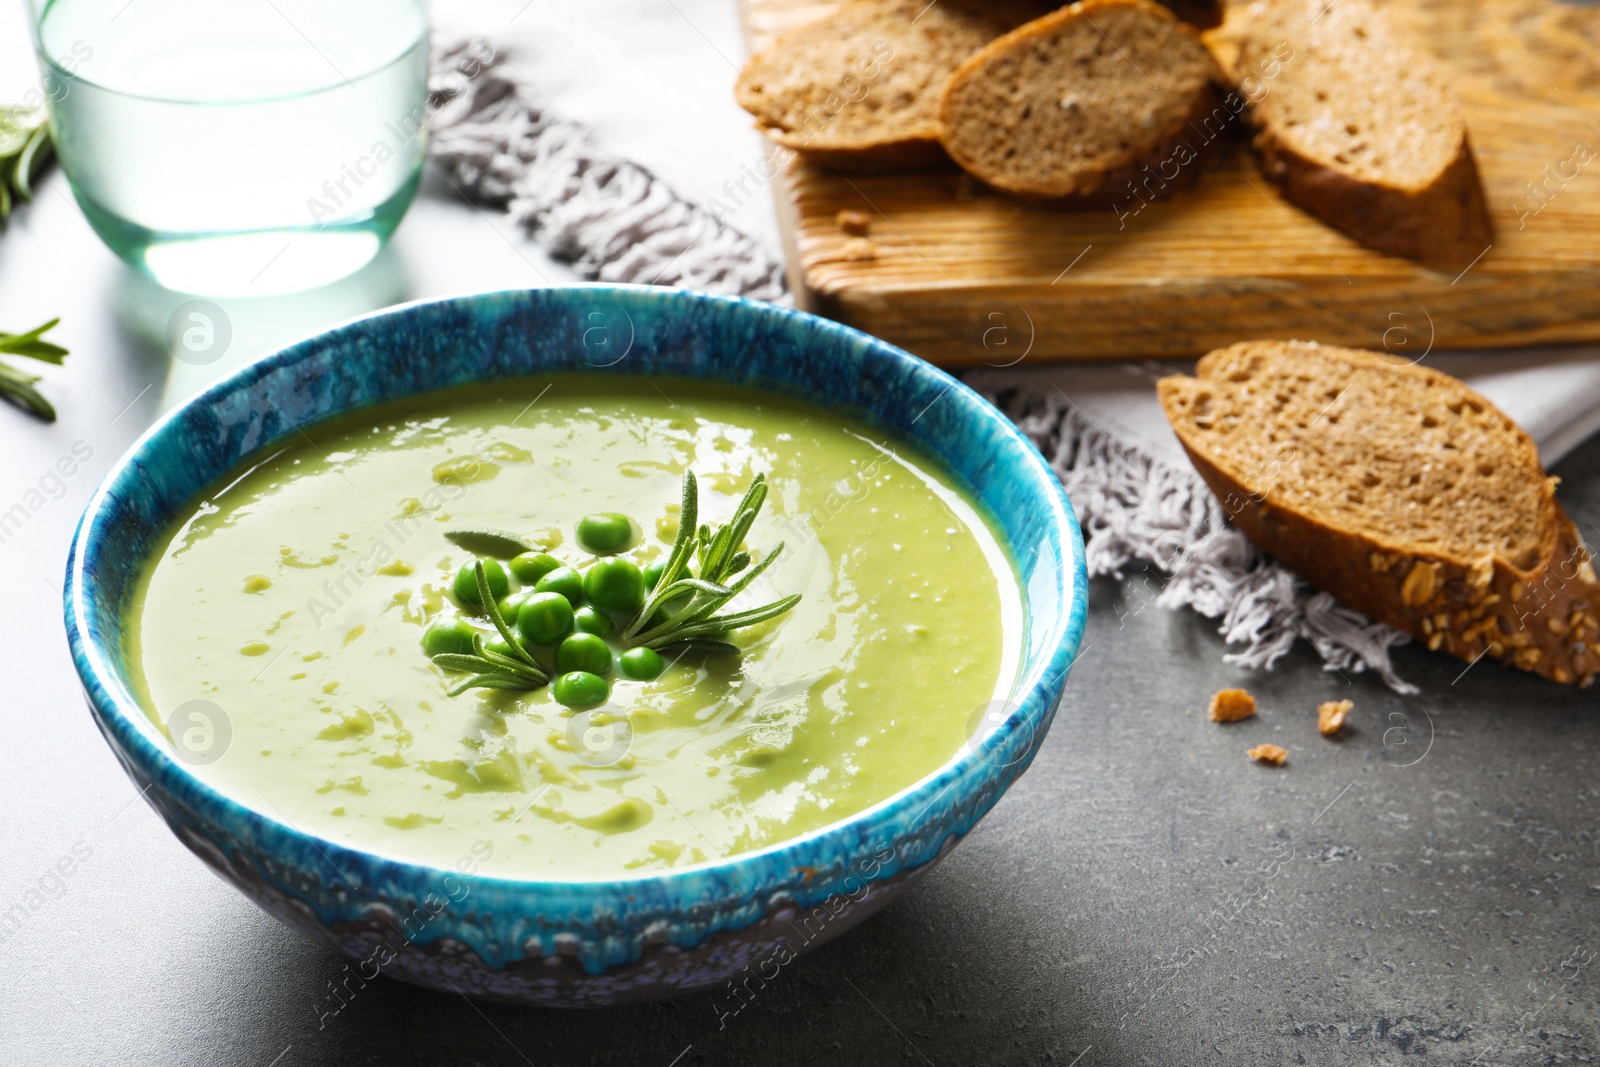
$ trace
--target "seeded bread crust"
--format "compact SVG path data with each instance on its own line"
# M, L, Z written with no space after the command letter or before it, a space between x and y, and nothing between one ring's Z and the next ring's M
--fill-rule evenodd
M1239 69L1269 67L1277 73L1259 85L1263 93L1248 111L1264 173L1291 201L1369 247L1444 271L1462 270L1483 254L1493 242L1493 227L1459 103L1444 74L1367 0L1263 0L1252 5L1244 19L1239 51ZM1430 155L1433 168L1427 181L1402 176L1394 159L1373 159L1396 129L1414 130L1420 135L1401 139L1421 152L1424 141L1454 139L1454 150ZM1359 78L1373 99L1368 108L1350 103L1358 98L1348 81ZM1272 62L1288 45L1294 58L1280 64ZM1407 154L1391 140L1387 150Z
M1200 361L1196 377L1172 376L1157 383L1162 407L1193 464L1238 527L1251 541L1317 586L1372 617L1415 636L1429 647L1472 662L1485 655L1563 684L1590 685L1600 664L1600 587L1589 551L1554 495L1554 480L1544 476L1533 441L1488 401L1449 375L1373 353L1302 342L1245 342L1209 354ZM1458 401L1503 424L1506 465L1539 477L1537 544L1516 561L1490 546L1470 556L1409 542L1379 528L1352 528L1295 500L1290 486L1248 471L1215 433L1210 411L1235 393L1232 370L1252 358L1316 368L1313 375L1326 384L1354 374L1418 375L1452 391ZM1360 413L1370 421L1397 418L1396 411Z
M1219 142L1200 137L1197 124L1222 106L1217 88L1224 77L1192 26L1150 0L1083 0L1019 27L970 56L950 77L939 106L940 136L946 151L961 167L995 189L1030 200L1059 200L1087 205L1164 196L1193 182ZM1071 35L1081 31L1115 65L1116 82L1109 81L1104 68L1081 78L1068 77L1067 58L1080 48ZM1163 91L1128 54L1132 40L1117 41L1101 27L1122 19L1117 35L1126 38L1129 21L1145 36L1160 41L1159 68L1145 56L1150 75L1169 83ZM1101 161L1063 164L1065 150L1117 140ZM1156 130L1118 122L1107 114L1112 109L1141 110L1161 123ZM1051 81L1026 85L1020 93L1007 84L1031 72ZM1034 107L1062 109L1070 118L1040 116ZM1062 129L1092 123L1106 127L1090 134ZM1167 174L1150 182L1150 170L1165 163ZM1077 64L1083 67L1100 56L1078 55ZM1029 71L1037 56L1039 71ZM1058 45L1064 55L1050 53Z

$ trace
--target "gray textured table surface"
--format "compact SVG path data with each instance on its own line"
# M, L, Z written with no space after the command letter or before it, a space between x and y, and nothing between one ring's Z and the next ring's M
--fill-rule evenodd
M597 1014L562 1014L480 1005L379 980L319 1029L327 986L343 963L265 917L191 858L136 795L98 736L80 697L60 626L59 586L70 530L97 480L164 402L193 388L195 372L151 345L176 300L137 281L88 232L56 175L0 242L0 327L18 330L59 312L72 359L47 385L63 416L49 428L0 409L0 513L24 502L28 518L0 541L0 667L0 801L0 909L23 903L20 920L0 919L0 1063L293 1065L408 1062L494 1064L896 1063L1111 1064L1410 1062L1457 1064L1587 1063L1600 1052L1600 785L1592 769L1600 738L1593 695L1407 648L1398 662L1424 695L1402 700L1368 677L1331 674L1303 647L1271 674L1249 677L1226 666L1211 624L1149 606L1153 577L1097 581L1086 646L1056 724L1032 770L951 858L910 895L843 939L789 966L742 1012L718 995ZM308 301L230 303L236 360L347 314L399 298L571 277L499 224L431 185L383 259L348 285ZM1600 539L1600 439L1561 464L1562 496L1591 540ZM737 54L727 26L701 38L710 0L632 32ZM1205 722L1202 707L1214 688L1244 682L1262 698L1260 719L1227 728ZM1335 743L1314 733L1314 704L1338 696L1356 701L1349 737ZM1247 763L1243 749L1265 739L1286 745L1291 765L1276 771ZM46 471L79 442L93 457L59 486Z

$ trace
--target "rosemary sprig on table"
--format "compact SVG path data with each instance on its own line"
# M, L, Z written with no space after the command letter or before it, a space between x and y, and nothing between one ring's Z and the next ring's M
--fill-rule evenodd
M0 220L7 218L15 201L30 202L32 195L32 181L51 156L52 148L51 132L47 116L43 111L17 107L0 108Z
M752 567L750 553L739 549L769 492L763 475L757 475L735 512L733 520L715 530L698 523L698 487L691 470L685 473L679 527L671 553L650 598L621 635L630 647L640 646L657 649L680 645L698 650L738 654L739 647L721 638L729 631L750 626L788 612L802 599L797 593L758 608L724 615L715 614L745 589L777 559L785 545L781 542ZM698 557L700 576L689 573L690 556ZM742 572L743 576L729 586L723 580ZM657 613L682 602L676 609L660 617Z
M467 672L470 676L449 690L448 695L454 696L473 688L524 690L537 688L550 682L549 676L542 670L501 613L491 592L483 564L481 560L474 563L480 601L488 618L512 652L509 656L487 647L481 636L473 636L473 653L441 653L432 657L434 663L447 670Z
M56 417L55 409L33 385L41 379L36 375L30 375L5 362L0 362L0 395L26 409L45 421L54 421ZM48 364L61 365L68 352L65 348L43 339L42 335L56 326L60 319L52 320L24 334L11 334L0 332L0 354L11 354L34 359Z
M51 132L47 116L43 111L19 107L0 107L0 221L7 219L16 201L27 202L32 199L32 181L52 155ZM0 395L48 422L56 419L55 409L33 386L41 378L0 363ZM59 366L68 350L41 338L60 321L55 319L25 334L0 333L0 354L14 354Z

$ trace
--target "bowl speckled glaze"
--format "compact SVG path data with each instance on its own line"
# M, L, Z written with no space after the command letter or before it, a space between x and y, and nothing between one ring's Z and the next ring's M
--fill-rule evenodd
M289 347L222 380L165 416L124 455L92 499L72 541L64 608L71 650L96 722L136 786L186 846L268 913L352 959L361 979L381 974L475 996L546 1006L600 1006L673 995L734 980L769 980L789 959L862 921L923 875L971 829L1030 763L1052 719L1084 628L1087 591L1081 534L1060 485L1034 447L993 407L947 374L887 344L827 320L757 302L656 288L588 286L498 293L411 305L374 314ZM706 378L792 395L860 417L938 455L985 507L1010 545L1024 595L1025 647L1014 700L934 775L842 822L764 849L662 875L595 882L507 879L399 860L314 837L216 792L193 776L138 705L127 682L124 614L141 567L164 532L200 492L243 459L309 424L373 404L466 383L563 371Z

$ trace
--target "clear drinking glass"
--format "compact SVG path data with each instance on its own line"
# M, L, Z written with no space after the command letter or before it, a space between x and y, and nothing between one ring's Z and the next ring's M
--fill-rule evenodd
M138 270L170 289L219 296L267 295L307 288L347 275L369 261L398 224L417 189L426 143L428 26L425 0L33 0L35 39L60 159L82 209L102 239Z

